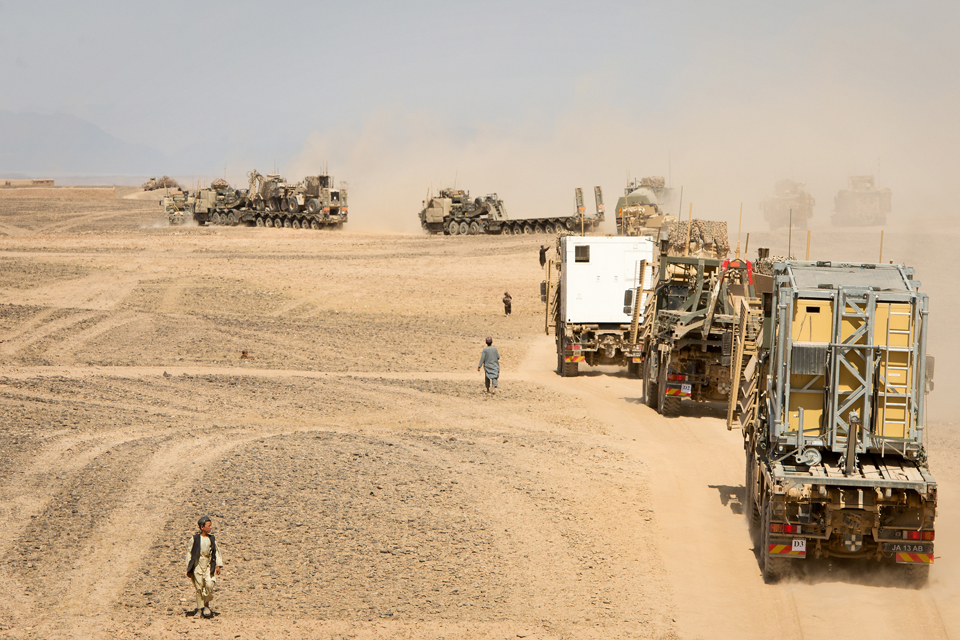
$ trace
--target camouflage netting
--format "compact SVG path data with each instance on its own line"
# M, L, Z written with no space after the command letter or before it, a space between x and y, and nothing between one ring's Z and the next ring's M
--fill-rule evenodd
M708 250L712 248L712 253L719 258L725 257L730 252L730 246L728 238L727 223L723 221L710 221L694 219L691 225L689 239L691 244L698 248L696 251ZM671 227L669 235L669 253L673 255L684 255L686 251L688 225L686 221L679 221Z
M796 260L796 257L776 256L770 256L768 257L757 261L754 265L754 270L758 273L770 276L772 276L774 271L774 265L779 262L784 262L790 260Z
M225 179L219 178L211 182L210 185L211 188L217 190L227 190L232 189L230 185Z

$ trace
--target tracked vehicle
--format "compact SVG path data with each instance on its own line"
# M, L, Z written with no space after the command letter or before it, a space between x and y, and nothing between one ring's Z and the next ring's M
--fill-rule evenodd
M808 558L850 558L911 566L912 577L922 581L934 559L937 484L929 470L924 445L925 395L932 387L932 360L926 356L928 302L910 268L889 264L847 264L788 261L775 264L772 277L757 276L763 304L740 303L731 376L737 378L737 398L729 405L728 428L741 427L746 451L745 509L759 539L760 561L765 579L772 582Z
M510 219L502 200L494 193L471 200L469 191L454 189L442 189L438 197L428 197L423 203L419 216L422 228L429 234L453 235L558 233L564 231L592 231L604 220L604 211L601 187L595 187L597 211L595 216L585 216L581 189L576 189L577 210L575 215Z

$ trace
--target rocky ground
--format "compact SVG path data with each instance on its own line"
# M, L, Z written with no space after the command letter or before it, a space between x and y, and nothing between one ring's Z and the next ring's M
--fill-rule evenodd
M739 504L743 492L740 435L727 432L715 407L687 407L679 420L665 421L641 404L639 382L615 370L593 371L573 380L555 376L552 338L544 336L536 237L436 237L277 229L167 227L153 203L5 197L0 204L0 637L19 638L628 638L809 637L828 633L950 638L956 626L953 518L957 431L951 424L932 428L934 469L943 484L938 564L927 589L919 591L847 574L776 586L763 585ZM211 514L226 561L212 621L189 619L193 598L183 573L187 542L201 514ZM476 365L485 335L492 335L502 355L502 388L496 396L485 395ZM875 615L855 624L848 615L850 603L868 605ZM513 316L504 317L500 300L505 290L513 295Z

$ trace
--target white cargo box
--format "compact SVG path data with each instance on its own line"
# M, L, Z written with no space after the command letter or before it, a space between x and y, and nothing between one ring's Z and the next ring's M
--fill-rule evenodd
M633 294L641 261L645 261L644 288L651 289L655 246L651 239L642 237L594 237L566 236L561 239L560 251L561 255L561 317L566 324L626 324L632 321ZM643 307L649 294L643 294L640 311L642 320Z

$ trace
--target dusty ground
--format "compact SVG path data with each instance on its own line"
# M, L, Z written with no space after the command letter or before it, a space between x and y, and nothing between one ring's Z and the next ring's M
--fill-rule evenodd
M572 379L557 378L552 340L543 335L536 237L453 238L241 228L165 227L152 202L5 198L0 201L0 506L0 637L23 638L296 638L649 638L954 637L960 624L957 608L957 428L948 424L932 426L931 461L942 488L936 565L926 589L904 589L890 572L823 566L786 585L764 586L740 507L743 470L741 440L710 407L687 407L678 420L663 420L640 403L640 383L612 369ZM199 514L211 514L227 561L212 621L187 619L193 597L183 575L186 545ZM502 391L485 396L475 362L489 333L503 356ZM506 289L514 296L514 314L505 319L499 301ZM940 364L938 393L949 394L944 369Z

